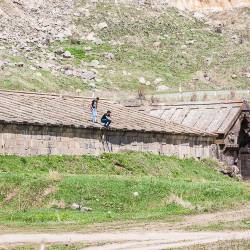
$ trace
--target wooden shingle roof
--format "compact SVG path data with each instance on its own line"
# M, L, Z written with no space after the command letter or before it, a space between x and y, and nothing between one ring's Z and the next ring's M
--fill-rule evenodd
M173 122L198 129L203 130L209 133L224 134L228 132L232 125L239 117L241 113L243 105L243 101L219 101L215 102L200 102L180 103L172 105L164 104L152 105L146 108L149 113L154 116L164 120L168 122ZM138 110L147 111L143 107Z
M98 123L92 123L90 118L90 108L91 98L85 98L78 96L51 94L32 93L24 92L0 91L0 122L3 123L28 124L41 125L62 126L66 126L82 128L102 128L100 121L101 116L108 110L112 110L112 120L111 129L124 130L149 131L178 134L186 134L204 136L214 136L201 130L188 127L183 125L165 121L156 117L151 116L145 113L141 112L115 104L106 100L100 100L98 107Z

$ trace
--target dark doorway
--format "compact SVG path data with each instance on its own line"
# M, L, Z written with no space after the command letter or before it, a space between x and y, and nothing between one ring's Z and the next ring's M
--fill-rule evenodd
M244 179L250 179L250 148L241 148L239 158L240 162L240 166L241 174L242 175Z
M249 132L250 124L248 119L243 119L240 130L238 142L239 146L239 165L242 177L245 179L250 179L250 139Z

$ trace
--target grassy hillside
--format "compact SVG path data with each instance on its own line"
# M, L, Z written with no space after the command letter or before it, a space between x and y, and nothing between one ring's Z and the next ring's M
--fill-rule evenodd
M130 219L136 220L143 219L159 219L174 215L197 213L216 210L241 204L250 200L249 187L226 177L218 173L215 162L206 160L201 162L192 159L182 160L170 157L157 156L149 154L133 153L124 153L120 154L105 154L97 158L88 156L76 157L28 157L0 156L0 222L2 226L38 226L49 227L62 224L77 225L82 225L95 222ZM91 208L91 212L83 212L70 208L74 202L81 206Z
M130 6L121 4L117 5L105 2L91 3L87 0L76 0L71 22L75 25L75 30L70 38L38 47L37 44L30 44L27 50L17 48L13 56L13 47L10 43L0 42L4 49L0 50L0 61L9 61L0 74L0 88L10 89L61 92L82 92L99 89L104 97L106 92L129 91L136 94L140 88L145 93L155 93L159 86L166 86L170 92L179 90L180 85L185 90L212 89L233 89L246 88L250 85L249 70L249 36L244 27L238 30L237 20L243 18L246 27L250 21L248 8L228 15L235 16L234 26L230 26L229 31L224 27L222 33L215 32L216 28L206 20L198 20L190 14L181 12L171 8L158 10L141 6ZM96 80L90 80L71 75L72 71L83 71L81 70L96 72ZM65 51L70 51L74 58L66 58L54 53L61 49ZM143 78L143 84L139 83L139 78ZM90 38L90 33L94 36L95 40ZM36 65L46 64L41 68ZM104 23L105 27L97 26ZM111 59L107 53L112 53ZM223 16L220 20L223 22Z

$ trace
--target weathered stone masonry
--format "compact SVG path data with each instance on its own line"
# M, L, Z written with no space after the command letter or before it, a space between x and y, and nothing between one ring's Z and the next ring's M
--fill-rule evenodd
M146 132L98 129L96 128L79 128L60 126L49 126L17 124L0 124L0 154L9 154L26 156L35 155L81 155L85 154L98 155L104 152L119 152L129 150L155 153L165 155L173 155L181 157L198 157L196 158L212 157L214 154L212 145L214 138L209 136L179 135L156 132Z

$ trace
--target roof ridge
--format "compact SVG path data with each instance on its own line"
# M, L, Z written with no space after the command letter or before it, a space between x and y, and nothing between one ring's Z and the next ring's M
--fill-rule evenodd
M89 127L94 127L90 119L91 113L89 108L90 104L89 100L94 99L81 96L67 95L48 93L43 93L19 91L0 90L0 112L2 116L1 120L6 120L4 122L15 123L44 124L51 124L55 126ZM214 136L213 134L209 133L204 130L200 130L177 123L174 123L161 118L152 116L147 112L142 112L132 109L114 101L106 99L101 99L101 104L99 110L98 117L108 109L112 109L114 116L112 123L114 129L121 130L131 130L144 131L159 132L169 134L177 134L203 136Z
M148 105L152 107L165 106L181 106L186 105L190 106L195 105L205 105L222 104L228 104L239 103L243 104L244 102L244 100L243 100L237 99L239 100L226 100L210 101L205 101L189 102L180 102L169 104L171 103L161 103Z

